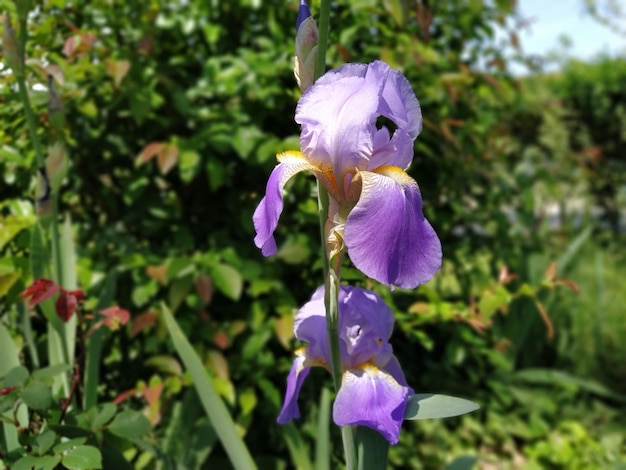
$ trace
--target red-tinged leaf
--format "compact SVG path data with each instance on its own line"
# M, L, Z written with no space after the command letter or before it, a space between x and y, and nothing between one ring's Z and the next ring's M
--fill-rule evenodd
M548 339L552 339L554 336L554 327L550 318L546 310L540 301L536 301L535 304L546 326L547 330L547 335Z
M510 272L507 265L506 267L506 265L501 268L499 275L499 282L502 284L506 284L515 279L516 275Z
M65 290L61 290L61 294L57 299L55 303L55 309L58 316L65 322L69 321L76 309L77 304L77 300L75 296L70 292Z
M204 306L210 303L212 298L213 292L213 284L211 278L204 274L202 274L196 278L195 282L195 286L197 293Z
M223 349L227 348L229 343L229 338L228 336L225 332L221 331L217 333L216 333L213 339L216 346L223 350Z
M145 312L134 318L130 333L131 338L135 336L140 333L140 332L149 328L155 323L158 317L158 313L154 312Z
M8 387L0 388L0 396L4 396L9 394L17 388L16 386L11 386L13 387Z
M556 279L556 275L557 271L556 262L552 262L546 270L545 272L545 276L546 280L550 281L554 281Z
M179 150L177 146L172 144L166 144L161 150L157 156L157 162L160 172L164 175L168 173L171 169L177 162L179 153Z
M85 294L82 290L78 289L79 290L75 290L69 291L69 294L73 295L79 303L85 299Z
M555 281L556 284L564 285L571 289L574 293L580 293L580 289L577 285L577 284L570 280L566 279L560 279Z
M117 89L128 72L130 68L130 62L127 60L120 60L106 59L105 66L109 75L110 75L113 80L115 86Z
M59 285L47 279L39 278L34 281L21 295L21 299L25 300L30 297L28 304L29 309L30 308L50 298L54 295L61 289Z
M161 151L161 149L167 144L160 142L151 142L141 151L137 159L137 163L141 164L145 163L158 155Z
M120 328L120 326L124 325L130 320L130 315L128 311L121 309L117 306L112 306L99 312L105 316L103 322L108 328L112 330L116 330Z
M149 405L153 405L157 403L162 393L164 386L162 382L153 384L145 388L142 392L144 397L146 401Z
M162 265L154 266L151 265L146 267L146 274L151 278L158 282L162 285L166 285L167 281L167 269L168 269L166 264L160 264Z
M77 47L78 37L74 36L71 36L65 40L64 45L62 49L63 54L68 58L72 58L73 57Z
M230 380L229 379L229 369L228 364L224 356L219 351L213 350L209 352L209 360L214 369L217 376L218 377L226 381Z

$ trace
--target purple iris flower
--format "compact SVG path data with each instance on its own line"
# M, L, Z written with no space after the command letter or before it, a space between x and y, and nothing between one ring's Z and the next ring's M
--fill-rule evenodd
M287 181L297 173L305 170L313 173L328 191L330 197L329 220L336 239L343 242L354 265L366 275L388 285L412 288L429 281L441 265L441 244L434 230L423 215L421 194L418 185L404 170L411 164L413 156L413 142L421 130L422 120L419 104L408 81L401 72L392 69L384 62L376 61L369 64L347 64L328 72L305 91L297 106L295 119L301 126L301 151L288 151L277 156L279 162L269 177L265 195L254 213L253 219L256 231L255 243L266 257L277 252L274 234L283 206L283 189Z
M341 286L339 296L339 330L343 378L333 406L333 420L338 425L362 425L377 430L392 444L397 444L407 399L414 392L407 384L398 362L388 341L393 329L394 317L390 309L375 293L359 287ZM294 325L295 337L309 344L298 349L288 378L285 400L277 422L283 424L300 416L297 400L301 387L312 366L321 366L329 370L331 361L326 325L324 298L324 286L316 290L311 299L297 313Z

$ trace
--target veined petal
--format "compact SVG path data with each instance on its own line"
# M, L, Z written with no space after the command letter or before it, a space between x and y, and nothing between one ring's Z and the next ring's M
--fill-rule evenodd
M343 376L342 383L333 406L333 420L338 426L351 425L361 425L369 427L379 432L393 445L397 444L407 399L412 392L410 388L399 384L392 376L372 365L368 364L361 368L353 369L346 371Z
M348 253L355 266L365 274L387 285L395 285L405 288L413 288L430 280L441 266L442 251L440 242L433 228L423 216L421 195L417 183L398 167L380 167L374 172L362 171L357 176L361 178L362 186L359 200L346 219L344 235Z
M315 172L317 169L306 160L299 151L289 151L277 155L279 163L272 172L267 183L265 195L257 207L253 215L253 221L256 232L254 240L256 246L261 249L264 256L269 256L275 254L277 250L276 243L273 235L283 208L283 189L288 180L296 174L303 171L310 171Z
M380 95L384 82L376 68L371 69L365 64L346 64L338 68L329 71L317 80L314 85L303 94L297 106L295 120L302 126L301 139L301 148L304 155L316 162L332 165L338 183L345 171L357 168L367 169L369 159L373 152L372 141Z
M322 162L333 166L337 181L341 185L344 175L348 173L354 174L354 169L371 171L383 165L408 168L413 156L413 142L421 130L422 120L419 104L408 81L401 72L392 69L383 61L375 61L369 64L347 64L324 74L301 98L296 109L296 122L302 125L301 142L302 153L311 161ZM386 118L393 122L392 129L380 128L379 118Z
M310 368L304 366L305 358L303 347L296 352L296 358L293 363L287 381L287 387L282 409L277 419L277 423L284 424L296 418L300 417L299 407L297 401L303 382L310 372Z

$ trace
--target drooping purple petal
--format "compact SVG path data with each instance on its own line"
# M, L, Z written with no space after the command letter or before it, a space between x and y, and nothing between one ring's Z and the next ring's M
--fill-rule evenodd
M422 214L422 201L417 183L399 168L391 167L382 167L373 172L361 172L362 188L359 200L348 216L345 225L344 237L350 258L359 270L382 283L407 288L413 288L430 280L440 267L442 255L440 242L434 230Z
M392 355L390 359L384 364L378 363L376 359L373 361L376 366L383 370L396 380L400 385L404 386L408 386L406 379L399 363L396 357Z
M324 298L324 286L320 286L314 293L309 301L300 308L296 315L294 323L294 332L297 339L307 342L307 365L321 365L328 368L331 362L330 351L326 329L326 322Z
M284 424L296 418L300 417L299 407L297 401L303 382L310 372L310 368L304 366L305 358L303 349L297 351L296 358L293 363L287 381L287 387L283 406L277 419L277 423Z
M283 209L283 189L288 180L296 174L307 170L315 172L315 167L305 160L299 152L286 152L278 155L279 163L272 172L268 180L266 188L266 194L257 207L253 215L253 221L256 232L254 240L256 246L261 249L264 256L269 256L275 254L277 250L276 243L273 234L276 228L281 213Z
M360 425L369 427L379 432L393 445L397 444L408 396L413 392L410 388L399 384L392 376L372 365L366 365L361 368L348 370L344 373L341 387L334 402L333 411L333 420L338 426L351 425Z

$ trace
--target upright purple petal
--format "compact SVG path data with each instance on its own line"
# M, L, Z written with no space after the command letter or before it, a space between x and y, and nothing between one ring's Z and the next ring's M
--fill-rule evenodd
M283 198L282 193L285 185L289 179L299 172L308 170L313 172L317 169L305 160L299 152L286 152L278 155L279 163L272 172L268 180L266 188L266 194L257 207L253 215L253 221L256 232L254 240L256 246L261 249L264 256L269 256L275 254L277 250L276 243L273 234L277 226L280 215L283 209Z
M375 130L376 112L384 82L376 68L371 69L365 64L345 64L339 68L329 71L321 77L302 96L296 109L296 122L302 125L301 140L301 149L303 154L312 161L332 166L338 183L342 183L344 173L355 168L366 169L369 159L373 152L373 137Z
M339 303L340 311L339 331L341 340L346 346L346 350L350 360L350 367L358 365L375 359L377 364L383 367L392 355L392 349L388 341L393 328L394 318L393 314L384 301L373 292L359 287L343 286L341 290L344 295L340 295Z
M406 173L395 167L378 168L377 173L369 172L361 172L362 188L359 200L348 216L345 225L344 236L349 255L356 267L368 276L388 285L394 285L405 288L413 288L430 280L440 267L442 255L440 242L433 228L423 216L421 196L417 184Z
M278 424L284 424L300 416L299 408L297 402L298 397L303 383L310 371L310 367L305 367L305 356L302 349L296 352L296 358L293 363L287 381L287 387L283 406L277 420Z
M351 425L360 425L369 427L379 432L393 445L397 444L407 400L412 391L409 387L400 385L392 376L372 365L366 365L361 368L348 370L344 373L341 387L334 402L333 411L333 420L338 426Z
M380 60L368 64L348 64L328 72L323 76L302 96L296 111L296 121L302 125L301 150L307 158L332 165L338 182L343 180L343 176L348 172L354 173L355 169L371 171L380 166L387 165L407 168L413 158L413 142L421 130L422 122L419 104L408 81L399 71L390 69L388 65ZM398 127L391 132L385 128L377 129L377 123L382 116L390 120Z

